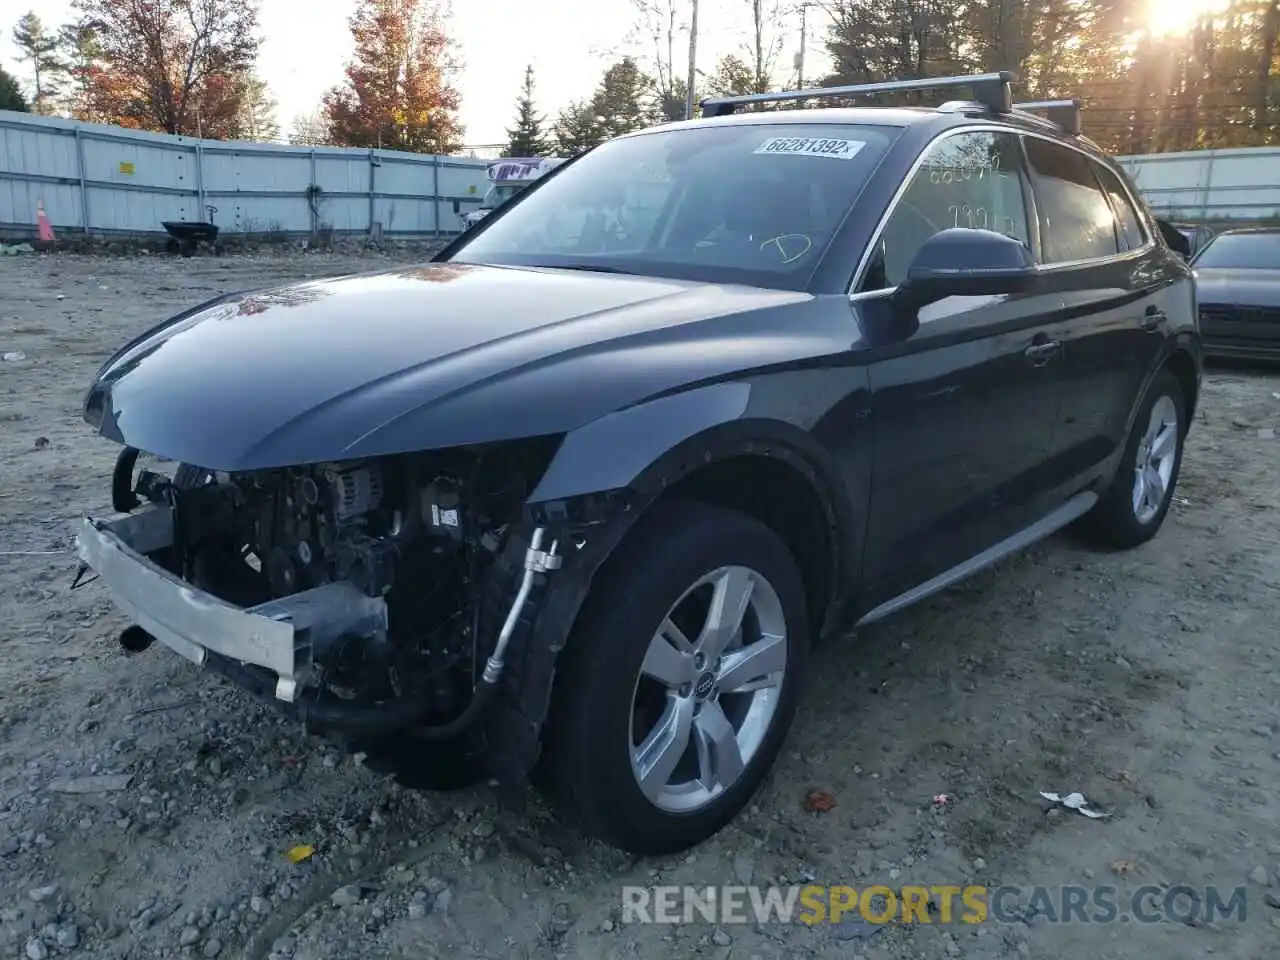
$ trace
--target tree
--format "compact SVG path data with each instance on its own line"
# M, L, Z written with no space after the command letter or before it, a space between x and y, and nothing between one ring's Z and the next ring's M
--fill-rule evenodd
M460 95L450 81L457 65L451 40L445 32L442 11L430 0L361 0L349 22L356 49L346 69L347 83L330 91L323 100L331 142L341 145L448 154L460 148L464 130L458 118Z
M63 109L73 117L86 122L101 123L111 122L116 118L111 107L127 94L118 77L108 74L102 65L101 54L93 28L86 25L72 23L59 27L58 38L61 57L67 73L67 79L61 100Z
M756 88L756 78L752 68L735 55L730 54L724 56L718 61L714 73L706 79L706 91L708 96L719 97L741 96L759 92Z
M91 31L94 47L92 69L98 108L123 125L177 134L224 137L235 130L245 80L251 73L258 49L256 5L253 0L74 0L81 28Z
M635 59L628 56L607 68L592 100L592 106L605 140L648 126L657 120L654 98L654 81L641 70Z
M606 138L601 119L597 117L592 100L574 102L561 113L554 125L553 133L556 144L557 153L562 156L571 157L595 147Z
M270 96L266 83L254 74L242 79L237 97L238 110L232 135L235 139L264 142L277 140L280 136L280 128L275 116L277 102Z
M517 103L517 116L515 126L507 130L508 143L502 154L507 157L536 157L545 156L550 149L543 127L546 118L536 114L534 99L534 77L532 65L526 67L525 77Z
M329 145L328 128L328 121L324 111L318 110L296 115L292 123L288 140L292 145L313 146Z
M19 59L29 64L33 80L34 97L32 103L35 114L49 114L65 78L65 67L59 54L59 44L57 36L46 31L38 16L32 11L20 18L13 32L13 41L21 52Z
M686 43L689 26L684 12L689 0L631 0L638 16L629 39L642 43L652 51L645 59L651 64L654 91L657 101L657 112L662 119L669 121L684 119L687 96L687 82L681 75L677 50Z
M23 112L28 112L29 109L16 78L0 67L0 110L5 110Z
M753 77L753 93L769 92L773 86L773 70L781 48L781 29L782 11L778 0L745 0L751 10L751 32L748 50L750 57L749 63Z

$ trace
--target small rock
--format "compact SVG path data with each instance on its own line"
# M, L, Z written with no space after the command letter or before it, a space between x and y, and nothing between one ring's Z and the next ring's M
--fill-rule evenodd
M442 915L447 913L451 905L452 897L452 891L447 888L437 893L433 908L433 912Z
M438 877L431 877L426 880L425 886L426 892L432 896L437 896L449 888L448 882Z
M413 901L408 905L407 912L409 919L421 919L425 917L426 913L426 908L424 903L419 901Z
M494 833L494 827L492 823L488 821L481 821L474 826L472 830L473 835L480 838L486 838L490 836Z
M180 933L179 938L179 945L185 947L193 945L199 941L201 937L201 933L197 926L191 925L184 927Z
M223 765L221 761L218 757L212 757L209 760L207 765L210 773L215 776L220 776L223 769Z
M265 914L268 910L268 903L262 896L255 896L250 899L249 907L251 911L256 914Z
M752 859L744 853L739 853L734 856L733 863L733 869L736 879L742 884L746 886L751 886L754 876L754 864Z
M722 929L718 928L713 933L711 937L712 943L717 946L724 947L731 945L732 939L730 935Z
M21 843L14 837L10 836L0 839L0 858L6 858L17 854L21 848Z
M25 948L25 956L31 960L45 960L48 956L48 951L46 947L39 937L32 936L26 941Z
M1280 896L1274 893L1269 892L1264 895L1264 902L1269 906L1273 908L1280 909Z
M1270 886L1271 882L1267 869L1262 866L1256 866L1248 875L1249 880L1260 886Z
M60 948L68 950L73 949L79 945L79 932L77 926L73 923L64 923L57 927L54 937L56 943Z
M980 857L976 857L973 861L973 867L977 870L982 870L986 868L986 862L984 858Z
M1253 727L1252 728L1252 732L1260 737L1269 738L1274 735L1274 731L1270 726L1264 725L1258 725Z
M48 900L55 896L60 890L60 887L57 883L31 889L28 894L31 900L35 902L43 902Z
M222 941L216 937L208 940L205 945L203 951L203 955L207 958L212 958L216 957L221 953L223 946Z
M601 930L606 933L613 932L615 926L612 919L606 918L601 925Z
M341 908L354 906L360 902L361 898L361 890L359 886L355 885L342 886L331 895L331 902L333 906Z

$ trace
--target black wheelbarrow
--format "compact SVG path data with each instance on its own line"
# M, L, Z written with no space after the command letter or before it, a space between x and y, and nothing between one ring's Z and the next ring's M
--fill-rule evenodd
M223 244L218 241L219 227L212 222L212 216L218 208L208 205L209 221L168 221L161 223L170 238L165 246L168 253L179 253L185 257L192 256L202 242L207 244L218 257L224 252Z

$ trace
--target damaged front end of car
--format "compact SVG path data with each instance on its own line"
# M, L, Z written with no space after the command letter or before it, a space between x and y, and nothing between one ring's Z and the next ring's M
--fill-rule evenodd
M305 724L308 731L357 738L395 733L426 741L467 740L495 779L524 780L537 760L541 727L549 705L555 663L596 569L622 534L629 512L623 491L533 505L527 500L559 447L557 436L361 460L229 473L183 464L170 476L137 468L138 450L122 449L113 480L114 518L83 518L76 537L82 566L95 572L133 623L119 638L124 650L135 653L157 641L198 665L214 670Z

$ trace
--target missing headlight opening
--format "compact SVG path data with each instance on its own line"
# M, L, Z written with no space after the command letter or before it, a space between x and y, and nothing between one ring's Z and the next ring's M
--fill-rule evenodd
M563 533L522 521L522 508L556 446L553 441L539 441L229 474L182 464L170 478L143 470L133 484L130 513L111 521L86 520L80 540L81 559L109 581L137 622L130 634L156 635L173 649L289 706L315 729L375 732L410 727L427 739L453 738L476 721L503 676L507 646L536 603L535 580L560 566ZM115 480L131 475L138 454L126 447Z

